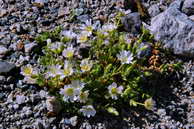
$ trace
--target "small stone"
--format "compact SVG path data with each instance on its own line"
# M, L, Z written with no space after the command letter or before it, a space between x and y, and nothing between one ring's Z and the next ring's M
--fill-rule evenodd
M37 46L37 44L33 43L29 43L24 45L24 49L26 53L30 53L33 49L33 48Z
M44 124L42 120L38 119L37 119L35 123L33 125L35 129L44 129Z
M19 107L19 105L18 104L14 104L13 107L16 111Z
M4 61L0 61L0 76L2 74L6 74L12 71L15 67L15 65Z
M26 96L22 95L17 95L16 98L16 103L19 104L23 104L25 102L26 98Z
M35 0L33 3L33 5L39 8L45 7L44 6L44 4L48 2L48 0Z
M141 29L142 22L140 18L140 14L138 13L131 13L121 18L121 22L125 30L126 31L131 33L135 35L139 34Z
M47 92L43 90L42 89L39 93L40 97L42 98L46 98L48 96L48 92Z
M3 84L6 80L5 76L0 76L0 85L2 83Z
M77 21L78 20L83 23L86 23L84 22L90 19L90 16L86 14L82 15L81 15L77 17Z
M194 0L185 0L183 4L182 11L188 15L191 16L189 15L194 15Z
M58 15L58 17L62 17L66 15L70 14L70 8L69 7L65 7L63 8L59 8Z
M78 117L76 116L70 118L70 122L72 126L76 126L78 121L77 122Z
M0 93L0 100L2 100L4 98L5 94L4 93Z
M52 115L50 116L56 115L61 111L62 107L62 106L59 100L58 100L54 97L47 97L46 104L47 109L48 111L48 115Z
M194 15L192 15L190 16L189 17L193 22L194 20Z
M6 9L0 9L0 17L2 17L6 15L8 13Z
M2 46L0 46L0 57L4 57L4 54L5 56L8 52L8 49L6 47Z

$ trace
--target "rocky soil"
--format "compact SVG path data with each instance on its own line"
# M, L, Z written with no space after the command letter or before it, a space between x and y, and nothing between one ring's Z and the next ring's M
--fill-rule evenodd
M144 128L149 129L190 129L194 128L194 94L193 90L194 80L194 63L192 58L194 55L194 0L141 0L150 17L145 19L141 17L134 5L125 3L134 0L45 0L0 0L0 129L64 129L68 128L83 129L140 129ZM55 99L50 96L47 88L41 88L35 85L28 85L24 83L23 78L20 73L21 66L28 64L37 65L38 53L37 54L38 45L34 38L42 32L53 29L57 26L61 26L66 29L69 28L73 29L79 24L91 19L96 26L101 26L109 19L113 18L118 9L128 15L121 20L126 31L135 36L139 34L141 25L144 25L154 36L156 40L161 42L165 47L170 49L177 58L177 60L184 62L182 72L178 73L169 80L168 86L161 86L159 91L155 98L157 106L153 112L141 109L127 110L123 110L122 117L116 117L104 112L99 113L94 118L88 119L78 116L74 116L64 113L54 116L47 113L51 110L57 110L60 106Z

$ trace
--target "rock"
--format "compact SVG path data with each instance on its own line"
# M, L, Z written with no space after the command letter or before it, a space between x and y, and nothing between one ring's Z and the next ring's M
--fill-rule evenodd
M0 84L3 84L6 80L5 76L0 76Z
M155 5L150 6L148 10L150 16L153 17L159 14L160 13L160 9L158 5L157 4L153 4Z
M62 107L62 106L59 100L58 100L54 97L47 97L46 104L47 109L48 111L48 115L52 115L50 116L56 115L61 111Z
M194 20L194 15L192 15L190 16L189 17L193 22Z
M38 119L37 119L35 123L33 125L34 128L37 129L44 129L44 124L42 120Z
M183 4L182 11L186 14L190 16L190 15L194 15L194 0L185 0Z
M78 20L83 23L86 23L84 22L88 20L92 18L88 15L86 13L85 15L81 15L77 17L77 21Z
M178 1L173 2L167 10L160 14L156 16L151 19L151 25L149 28L151 32L154 36L156 40L161 41L164 45L164 47L171 49L174 53L175 54L190 57L194 55L194 36L193 38L194 32L194 22L186 15L179 10L181 5L181 1L178 0Z
M39 93L39 94L42 99L47 97L48 96L48 92L47 92L43 90L42 89Z
M33 4L35 6L41 8L45 5L44 4L48 3L48 0L35 0Z
M62 17L66 15L70 14L70 8L68 7L61 7L60 9L59 7L58 13L58 17Z
M72 126L76 126L78 122L78 118L79 117L76 116L72 117L69 119Z
M140 19L140 14L138 13L131 13L121 18L121 22L124 27L125 31L129 32L135 35L139 34L141 27L142 23Z
M15 65L7 62L5 61L0 61L0 76L2 74L6 74L12 71L15 67Z
M8 13L6 9L1 9L0 12L0 17L3 17Z
M16 103L19 104L23 104L25 102L26 98L26 96L22 95L17 95L16 98Z
M24 49L26 53L30 53L33 49L33 48L37 46L37 44L33 42L31 43L29 43L24 45Z
M3 58L5 54L6 55L8 53L8 49L6 47L2 46L0 46L0 59L2 56Z

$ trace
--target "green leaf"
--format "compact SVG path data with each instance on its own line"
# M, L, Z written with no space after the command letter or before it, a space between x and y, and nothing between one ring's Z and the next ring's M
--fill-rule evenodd
M116 116L119 116L119 112L115 109L117 108L112 107L108 107L107 110L108 112Z
M137 104L136 101L135 101L132 99L131 98L129 102L130 106L135 106L136 108Z

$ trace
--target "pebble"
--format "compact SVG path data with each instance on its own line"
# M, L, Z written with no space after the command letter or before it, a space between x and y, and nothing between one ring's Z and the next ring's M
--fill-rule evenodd
M2 46L0 46L0 58L5 56L8 52L9 51L6 47Z
M34 48L38 45L37 44L33 42L34 43L29 43L24 45L24 49L26 53L28 53L32 52L33 48Z
M1 9L0 12L0 17L2 17L6 15L8 13L6 9Z
M50 113L55 114L57 115L61 110L62 109L61 104L54 96L50 97L47 97L46 104L47 109Z
M16 103L20 105L21 104L25 103L26 97L27 96L21 95L16 95Z
M11 63L9 63L5 61L0 61L0 76L2 74L6 74L12 71L15 67L15 65Z

